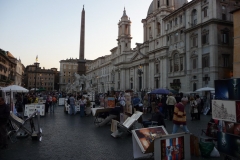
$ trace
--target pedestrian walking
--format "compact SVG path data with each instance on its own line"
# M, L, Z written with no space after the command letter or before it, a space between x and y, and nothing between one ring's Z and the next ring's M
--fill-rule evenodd
M70 111L70 115L74 115L75 113L75 99L71 93L69 100L70 108L69 107Z
M161 101L163 108L164 119L167 119L168 117L168 113L167 110L168 112L167 107L166 101L167 99L166 95L163 95L161 99Z
M185 106L187 105L188 99L184 97L184 98L181 99L181 102L177 103L174 108L173 124L173 129L172 134L176 133L178 130L180 126L184 131L184 132L189 133L189 131L186 124L186 117Z
M201 99L200 99L199 95L196 95L196 99L198 112L197 115L197 119L200 120L200 116L202 111Z
M79 101L80 109L80 115L82 118L85 114L84 110L85 112L86 100L84 96L83 95Z
M5 104L4 100L1 96L0 99L0 149L6 149L7 147L7 124L10 114L10 108L9 106Z
M198 119L198 106L197 101L193 98L195 97L191 97L190 100L190 106L191 120L195 119L193 118Z
M169 120L172 121L174 109L174 105L176 104L176 100L172 93L169 93L168 97L166 101L166 102L168 109L167 107L169 115Z
M56 105L57 101L57 99L55 95L53 95L52 98L52 110L54 114L54 109Z

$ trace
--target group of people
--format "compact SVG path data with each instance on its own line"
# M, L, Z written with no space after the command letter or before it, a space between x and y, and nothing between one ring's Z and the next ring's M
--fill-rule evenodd
M91 103L88 97L85 98L83 95L79 95L75 97L74 96L73 94L70 94L68 99L67 102L70 106L70 115L75 115L76 113L75 107L77 104L78 102L80 106L80 115L82 118L85 114L85 109L86 107L90 107Z

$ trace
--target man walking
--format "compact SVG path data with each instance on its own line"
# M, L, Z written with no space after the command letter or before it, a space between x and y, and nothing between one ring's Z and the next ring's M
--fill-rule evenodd
M174 126L173 124L173 129L172 134L176 133L178 131L179 127L183 127L181 128L185 131L183 132L189 133L189 131L186 124L186 113L184 108L186 105L188 101L188 99L186 98L182 98L180 103L179 101L179 103L175 105L174 109L173 122Z
M168 108L169 116L169 120L172 121L174 109L174 105L176 104L176 100L172 93L169 93L169 95L166 101L167 106Z
M10 113L10 107L6 105L3 98L1 96L0 98L0 149L6 149L7 147L7 132L6 128L8 120Z

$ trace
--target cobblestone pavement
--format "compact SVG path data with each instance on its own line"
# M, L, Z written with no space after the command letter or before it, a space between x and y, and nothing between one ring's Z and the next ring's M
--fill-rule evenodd
M108 125L101 127L96 127L93 122L95 117L90 116L86 117L82 117L78 114L72 116L64 113L63 106L59 106L55 108L55 113L48 113L45 117L41 117L41 127L43 130L43 138L41 142L36 141L32 141L30 137L24 139L20 139L15 143L9 143L8 149L0 150L0 160L132 160L133 158L132 139L131 135L116 139L111 136L110 125ZM188 123L188 127L191 132L196 135L200 135L201 129L206 127L207 122L210 120L211 116L207 115L201 117L201 121L190 121L190 117L188 112L187 119ZM167 130L170 134L172 130L172 122L166 119ZM148 113L147 115L143 115L143 118L146 118L150 116ZM203 159L201 158L191 158L194 159Z

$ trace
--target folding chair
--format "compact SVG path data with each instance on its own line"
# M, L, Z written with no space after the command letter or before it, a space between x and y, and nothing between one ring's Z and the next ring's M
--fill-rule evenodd
M42 130L39 125L40 117L39 111L36 111L25 120L22 119L18 117L12 113L10 113L10 117L9 126L8 136L12 142L14 142L16 137L20 138L21 137L28 137L26 136L31 135L32 137L32 139L36 139L40 141L41 141L42 138L41 137ZM37 133L35 127L34 123L33 118L36 114L37 115L38 127L38 131ZM25 125L29 120L31 129L30 131ZM21 129L24 133L25 134L16 135Z

